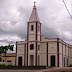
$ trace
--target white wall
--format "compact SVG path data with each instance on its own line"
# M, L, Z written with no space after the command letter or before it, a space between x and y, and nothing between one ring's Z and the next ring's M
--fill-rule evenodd
M0 62L0 64L10 65L14 65L15 67L15 62Z

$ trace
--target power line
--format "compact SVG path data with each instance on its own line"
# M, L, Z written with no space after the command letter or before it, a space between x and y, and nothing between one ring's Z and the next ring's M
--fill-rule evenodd
M63 1L63 2L71 18L72 20L72 16L69 11L66 5L64 0Z

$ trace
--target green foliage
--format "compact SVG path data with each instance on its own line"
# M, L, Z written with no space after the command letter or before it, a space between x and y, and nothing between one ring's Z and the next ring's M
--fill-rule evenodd
M1 56L0 58L0 62L2 60Z
M5 53L2 45L0 48L0 54L3 53Z
M0 64L0 66L14 66L12 65L8 64L10 65Z
M10 66L14 66L12 65L7 65Z
M7 46L0 46L0 55L1 53L5 53L6 56L6 54L8 49L12 51L13 51L13 49L14 45L7 45L9 46L5 45ZM1 56L0 58L0 62L2 60Z
M0 64L0 66L7 66L4 64Z
M13 51L13 49L14 45L7 45L9 46L5 45L7 46L0 46L0 54L3 53L5 53L6 54L8 49L12 51Z
M72 67L72 64L70 64L69 67Z
M9 48L12 52L13 50L14 45L8 45L8 50Z

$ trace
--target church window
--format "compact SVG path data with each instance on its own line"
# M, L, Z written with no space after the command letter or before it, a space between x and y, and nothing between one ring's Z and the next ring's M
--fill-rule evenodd
M39 30L39 25L38 27L38 32Z
M40 64L40 55L38 55L38 67Z
M40 45L38 45L38 50L40 50Z
M31 25L31 31L33 31L34 27L35 26Z
M34 45L32 43L30 46L30 50L34 50Z
M64 58L64 68L65 66L65 56Z
M67 68L68 66L68 57L67 59Z

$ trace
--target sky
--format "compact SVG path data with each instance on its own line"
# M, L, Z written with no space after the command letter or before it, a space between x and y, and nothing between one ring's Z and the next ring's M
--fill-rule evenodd
M69 15L64 4L62 0L0 0L0 46L4 45L13 44L14 46L14 51L12 52L15 52L15 45L16 41L22 41L26 40L27 36L27 23L29 20L33 7L34 3L32 2L36 1L36 6L38 14L40 21L42 24L42 35L44 35L44 38L59 38L70 44L72 44L72 20ZM68 9L72 16L72 0L64 0L66 4ZM12 51L7 51L10 52Z

